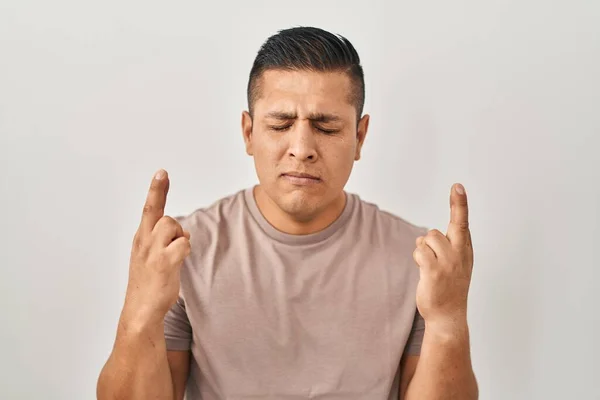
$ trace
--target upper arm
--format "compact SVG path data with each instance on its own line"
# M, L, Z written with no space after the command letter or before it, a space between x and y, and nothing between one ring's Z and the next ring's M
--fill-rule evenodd
M401 360L400 369L400 385L399 396L400 400L404 399L408 386L414 375L419 361L421 351L421 347L424 335L425 327L425 321L417 310L414 317L413 324L405 349L404 354Z
M190 365L190 351L167 351L167 357L172 379L174 398L176 400L183 400L184 398L187 380L189 375Z
M183 400L190 369L190 361L191 355L190 348L192 337L192 332L191 325L188 319L183 301L180 297L167 313L164 320L164 330L167 349L167 357L172 379L174 398L176 400Z
M400 400L404 399L409 384L415 373L420 356L416 355L405 355L402 359L401 363L400 372L400 377L399 398Z

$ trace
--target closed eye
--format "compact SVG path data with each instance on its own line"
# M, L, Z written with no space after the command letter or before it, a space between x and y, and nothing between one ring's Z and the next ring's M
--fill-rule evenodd
M281 132L279 131L284 131L290 128L292 126L290 125L285 125L281 126L269 126L270 129L276 131Z
M272 125L268 128L274 131L281 132L288 130L293 125L289 124L287 125ZM315 126L315 129L325 134L333 134L339 132L339 130L337 129L328 129L317 126Z
M316 126L315 127L316 129L321 132L327 134L333 134L339 132L339 130L335 129L327 129Z

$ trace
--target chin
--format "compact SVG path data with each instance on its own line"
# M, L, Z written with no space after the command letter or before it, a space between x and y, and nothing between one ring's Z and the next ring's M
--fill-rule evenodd
M328 197L324 190L316 191L301 187L298 188L283 190L278 189L277 192L273 198L280 209L295 219L299 221L307 222L311 220L323 210L327 207L328 201Z
M323 200L320 196L316 196L301 189L297 189L280 196L277 202L280 208L288 214L293 215L294 217L302 220L309 219L314 215L319 208L320 204Z

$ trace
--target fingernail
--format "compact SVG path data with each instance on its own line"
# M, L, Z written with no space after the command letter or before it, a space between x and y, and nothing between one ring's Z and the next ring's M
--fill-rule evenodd
M457 184L455 188L457 193L461 195L463 195L465 192L464 188L461 184Z
M164 178L165 176L165 172L162 170L160 170L156 173L155 178L155 179L160 180Z

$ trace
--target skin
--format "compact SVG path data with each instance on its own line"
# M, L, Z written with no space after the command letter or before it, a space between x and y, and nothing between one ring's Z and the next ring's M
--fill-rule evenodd
M254 115L242 113L242 130L247 152L254 160L259 182L254 193L259 209L273 226L283 232L302 235L320 231L336 220L342 212L346 201L344 189L355 161L359 160L369 124L369 115L358 118L355 105L350 101L351 81L347 75L335 72L289 71L266 71L260 82L260 94L254 105ZM163 320L167 311L177 301L181 264L190 251L190 235L173 219L163 214L170 182L166 171L160 170L152 180L140 224L133 241L126 297L113 350L99 377L97 389L97 399L183 399L189 368L190 352L166 351ZM454 185L451 194L451 219L446 236L435 229L417 240L413 256L420 269L420 280L417 290L417 306L426 323L421 355L402 358L400 400L477 399L478 393L470 359L467 320L467 297L473 263L472 243L468 225L468 208L463 186Z

